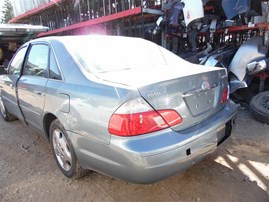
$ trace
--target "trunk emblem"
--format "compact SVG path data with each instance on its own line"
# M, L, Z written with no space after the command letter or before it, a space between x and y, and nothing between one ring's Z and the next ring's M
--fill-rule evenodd
M154 92L147 95L149 97L147 98L155 97L160 95L162 94L158 91L156 92Z

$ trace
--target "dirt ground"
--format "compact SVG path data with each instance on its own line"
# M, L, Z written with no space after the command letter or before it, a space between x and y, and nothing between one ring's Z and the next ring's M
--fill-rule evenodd
M18 121L7 123L0 117L0 201L118 201L198 201L237 201L269 201L269 125L263 124L253 120L251 116L247 110L240 109L236 127L231 138L224 143L217 151L203 161L184 172L154 184L146 185L139 185L129 183L93 172L81 179L77 180L71 180L63 176L58 168L52 156L49 144L33 130Z

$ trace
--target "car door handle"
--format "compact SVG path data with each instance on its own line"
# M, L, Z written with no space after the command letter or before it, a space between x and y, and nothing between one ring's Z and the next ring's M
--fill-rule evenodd
M34 93L36 93L36 94L41 96L42 94L42 92L38 91Z

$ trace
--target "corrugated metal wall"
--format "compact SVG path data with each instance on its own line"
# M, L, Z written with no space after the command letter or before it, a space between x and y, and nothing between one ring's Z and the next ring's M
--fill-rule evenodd
M13 4L14 13L15 17L24 13L38 7L51 1L52 0L11 0L12 6Z

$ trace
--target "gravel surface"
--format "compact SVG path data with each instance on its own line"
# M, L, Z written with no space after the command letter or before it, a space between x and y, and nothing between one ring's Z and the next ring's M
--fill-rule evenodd
M232 137L223 144L219 149L206 159L186 171L154 184L146 185L140 185L128 183L124 181L105 176L99 173L93 172L79 180L71 180L63 176L54 161L49 143L41 137L32 129L18 121L7 123L0 117L0 201L103 201L195 201L252 201L269 201L269 125L254 121L248 111L240 109L237 121L237 126L233 132Z

